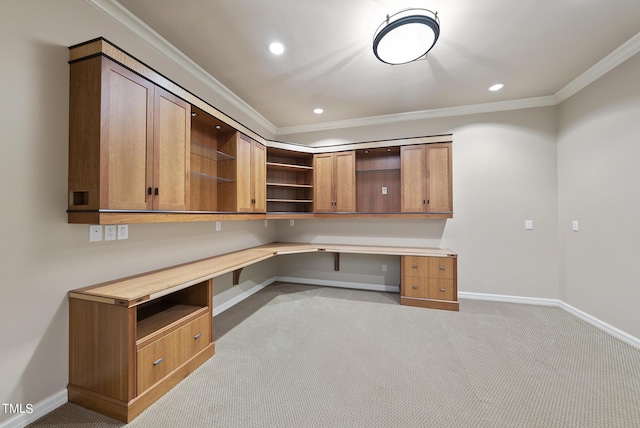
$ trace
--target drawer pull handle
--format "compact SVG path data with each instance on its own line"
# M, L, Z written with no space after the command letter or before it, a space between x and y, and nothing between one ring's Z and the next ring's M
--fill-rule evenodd
M201 337L201 333L199 333L194 336L194 340L196 340L200 338Z
M418 286L412 286L412 288L417 290L418 288Z
M413 270L414 269L417 269L419 267L416 265L412 265Z
M441 270L445 270L445 266L440 266L439 269Z
M440 292L441 291L443 292L447 290L444 288L440 288Z
M163 358L159 358L159 359L153 362L154 367L155 366L163 362Z

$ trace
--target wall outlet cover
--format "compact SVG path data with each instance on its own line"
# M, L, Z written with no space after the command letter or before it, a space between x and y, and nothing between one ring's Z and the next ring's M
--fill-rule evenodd
M117 225L117 239L120 240L128 239L128 225L124 224L125 225Z
M90 225L89 228L89 240L90 242L101 241L102 239L102 226L100 225Z
M104 228L104 240L107 241L116 240L117 236L117 234L116 225L105 225Z

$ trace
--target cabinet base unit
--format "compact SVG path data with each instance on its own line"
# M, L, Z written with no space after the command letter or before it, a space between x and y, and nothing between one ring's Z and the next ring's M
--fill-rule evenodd
M400 301L402 305L458 311L459 307L457 295L457 255L448 255L446 256L401 256L401 294Z
M125 287L126 279L109 284L115 293L98 296L92 292L93 287L72 291L69 296L69 401L116 419L128 423L213 355L215 349L212 332L212 288L211 279L183 288L179 286L176 292L143 294Z

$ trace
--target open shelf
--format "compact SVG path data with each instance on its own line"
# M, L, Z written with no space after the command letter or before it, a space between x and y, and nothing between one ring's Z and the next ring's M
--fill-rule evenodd
M231 155L218 150L203 146L195 142L191 142L191 153L205 158L216 161L221 160L229 160L236 159Z
M160 334L165 330L181 323L183 320L191 318L190 316L202 312L206 312L207 308L203 306L197 306L181 304L172 305L164 304L166 305L158 304L157 306L163 309L137 322L137 343L150 340L152 336Z
M357 212L364 213L392 213L401 211L401 163L399 146L382 148L365 149L356 151L356 178Z
M309 153L304 153L275 148L267 148L267 212L313 212L313 155Z

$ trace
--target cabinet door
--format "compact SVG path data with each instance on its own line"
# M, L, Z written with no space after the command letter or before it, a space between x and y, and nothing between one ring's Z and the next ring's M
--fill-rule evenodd
M314 155L314 212L333 212L333 154L330 153L326 154Z
M110 61L104 59L102 74L102 118L101 135L102 147L100 179L101 184L100 199L100 208L111 209L146 210L152 209L153 198L148 195L148 188L152 186L153 178L153 120L154 84Z
M334 175L335 203L334 207L337 212L356 212L356 195L355 190L356 186L355 165L355 151L348 152L343 152L335 153L335 159L334 163L335 167Z
M190 108L189 104L164 90L155 88L154 147L154 188L153 209L160 210L174 210L178 211L187 210L189 206L190 136Z
M426 185L425 181L426 173L426 164L425 147L422 145L415 145L411 146L403 146L401 149L401 212L424 212L426 209Z
M252 191L252 142L245 137L238 135L236 138L236 166L237 170L236 181L236 190L237 206L236 208L238 212L249 212L253 211L252 199L251 189Z
M427 178L427 212L452 212L452 189L451 144L435 144L426 146Z
M254 202L253 207L253 211L258 212L266 212L266 148L261 144L254 141L252 149L252 160L253 164L251 169L254 176L252 180L253 189L252 193Z

